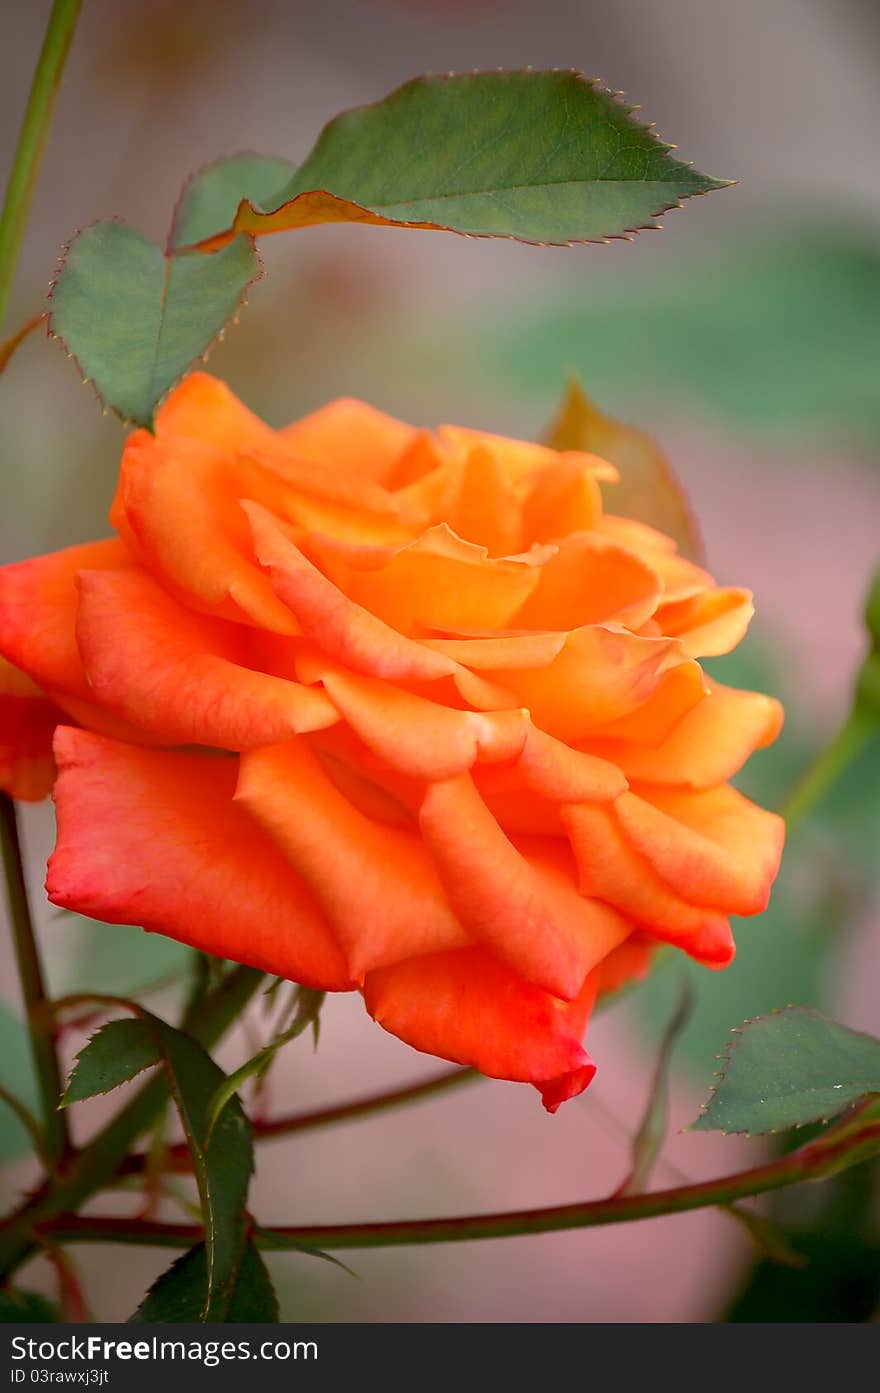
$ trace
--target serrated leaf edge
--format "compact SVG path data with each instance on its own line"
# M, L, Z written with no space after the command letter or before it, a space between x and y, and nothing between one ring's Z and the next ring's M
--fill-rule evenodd
M754 1132L743 1129L717 1127L713 1129L726 1136L740 1135L751 1139L798 1130L808 1126L823 1125L859 1106L865 1097L871 1096L872 1090L866 1090L865 1094L855 1101L826 1116L815 1117L783 1127L773 1127ZM740 1037L748 1027L776 1016L797 1013L837 1025L853 1034L876 1043L876 1038L867 1033L831 1020L815 1008L802 1005L789 1004L744 1020L739 1026L729 1028L733 1037ZM697 1118L681 1131L687 1133L695 1131L697 1122L707 1114L718 1091L727 1075L738 1039L734 1038L726 1043L722 1052L715 1058L722 1063L721 1069L714 1071L713 1076L719 1081L711 1087L709 1095L701 1106ZM801 1090L805 1094L826 1091L818 1088Z
M143 1065L125 1079L110 1085L106 1088L98 1089L80 1098L69 1100L69 1095L75 1076L84 1056L98 1038L110 1026L129 1019L138 1020L138 1016L133 1016L105 1022L95 1030L75 1056L73 1065L70 1070L66 1089L58 1104L59 1110L72 1106L79 1102L83 1102L95 1097L104 1096L138 1077L149 1069L157 1067L161 1062L161 1056L157 1055L156 1059Z
M566 75L609 98L629 117L641 109L640 105L626 102L624 91L609 89L599 77L589 78L579 69L558 67L536 69L528 67L515 69L472 70L468 73L426 73L409 80L376 101L351 108L337 114L319 132L318 141L341 120L354 113L380 106L411 87L432 82L490 75L513 76L523 73ZM577 245L609 245L613 241L633 242L640 232L664 229L655 219L684 206L682 201L663 203L648 215L650 220L601 237L577 238L564 241L543 241L521 237L513 233L468 233L441 223L384 219L385 225L404 229L442 231L470 239L515 241L525 245L540 247L570 248ZM246 198L240 202L233 224L225 232L193 244L193 249L207 253L218 249L236 235L238 220L245 208L258 215L270 215L315 195L323 195L341 204L369 213L374 210L353 200L341 197L328 188L316 188L303 191L274 209L261 209ZM665 156L679 147L662 139L654 122L635 121L635 125L658 143ZM704 189L696 189L686 197L691 198L736 185L737 180L721 180L706 174L712 185ZM677 160L678 165L694 168L693 160ZM265 234L248 232L253 240Z
M136 232L120 215L110 215L76 229L67 242L63 244L56 262L56 269L49 286L46 299L47 336L59 344L68 359L74 364L83 385L91 388L98 402L103 416L115 415L126 428L137 428L139 424L105 400L95 379L87 374L75 353L70 348L62 333L55 330L52 304L56 290L65 271L71 249L80 236L103 223L115 223ZM249 304L249 290L265 277L265 265L254 238L250 238L257 265L257 274L247 282L233 312L196 358L172 381L155 402L152 409L153 418L170 395L198 364L204 364L217 345L223 341L229 328L237 326L242 310ZM163 251L156 243L152 243L165 259L193 251L192 246ZM205 249L208 255L215 249Z

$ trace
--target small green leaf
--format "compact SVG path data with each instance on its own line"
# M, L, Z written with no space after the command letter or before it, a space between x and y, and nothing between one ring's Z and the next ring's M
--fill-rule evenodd
M688 1130L697 1131L721 1130L727 1133L763 1134L827 1120L880 1089L880 1040L840 1025L805 1007L791 1007L744 1024L726 1047L719 1079L702 1113Z
M62 1100L62 1105L66 1106L110 1091L134 1078L143 1071L159 1062L161 1054L158 1044L140 1019L120 1019L108 1023L99 1029L77 1055L68 1087Z
M162 1066L186 1136L196 1178L205 1231L207 1274L200 1319L207 1321L222 1320L245 1240L245 1203L254 1160L250 1128L237 1098L228 1095L216 1116L210 1149L205 1142L212 1102L227 1078L199 1043L134 1002L118 1002L134 1011L135 1019L113 1022L98 1032L80 1054L65 1101L70 1102L114 1087L154 1063Z
M177 1259L150 1289L129 1323L188 1323L201 1321L207 1277L207 1256L204 1244L199 1244ZM218 1304L216 1319L229 1323L278 1323L280 1315L277 1299L270 1276L263 1260L252 1241L248 1240L242 1245L240 1258L227 1286L222 1304Z
M266 202L243 199L225 237L241 231L255 236L328 222L353 222L444 230L472 235L509 237L542 245L604 240L657 226L657 217L686 198L725 186L673 157L653 131L633 120L632 110L595 82L571 71L513 71L420 77L405 84L383 100L342 114L326 126L313 150L282 191ZM220 245L224 238L210 238L203 246Z
M285 159L245 153L220 159L199 171L189 179L182 192L175 214L169 243L171 249L177 249L206 239L221 232L232 224L241 200L246 199L257 205L273 206L273 195L279 195L292 179L297 167Z
M76 361L85 380L92 380L102 401L125 420L149 427L157 404L198 358L203 358L245 301L247 289L263 272L251 239L238 236L220 251L207 257L186 251L165 255L145 237L116 221L102 221L84 230L72 240L51 292L48 328Z

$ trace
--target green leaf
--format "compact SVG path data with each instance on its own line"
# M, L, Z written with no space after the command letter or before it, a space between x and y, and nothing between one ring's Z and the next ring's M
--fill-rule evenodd
M163 1063L191 1153L205 1226L207 1262L207 1293L202 1318L206 1321L223 1320L222 1312L229 1300L229 1287L234 1283L243 1240L243 1219L248 1186L253 1167L253 1150L249 1125L237 1097L228 1099L215 1124L210 1148L205 1145L211 1101L226 1077L199 1043L148 1013L142 1012L144 1024L161 1048Z
M104 403L127 421L149 427L157 404L198 358L203 358L244 303L248 287L262 275L262 266L250 239L236 236L225 248L209 256L185 252L165 255L145 237L116 221L102 221L84 230L72 240L50 294L49 329L76 361L85 381L91 380Z
M199 242L223 231L233 223L240 201L246 199L257 205L273 206L273 196L282 192L296 173L296 166L284 159L245 153L219 159L193 175L183 189L174 217L169 244L172 250Z
M152 1286L129 1323L189 1323L201 1320L207 1277L207 1256L204 1244L199 1244L180 1257ZM216 1319L229 1323L278 1323L280 1316L277 1299L270 1276L261 1256L252 1241L248 1240L242 1245L240 1258L227 1286L222 1304L218 1303Z
M238 1266L245 1237L245 1203L254 1160L250 1129L238 1099L229 1095L216 1116L210 1149L206 1144L211 1105L227 1077L199 1043L135 1003L127 1003L136 1014L134 1019L112 1022L97 1033L81 1053L64 1101L71 1102L118 1085L156 1062L162 1065L189 1145L205 1228L207 1280L203 1296L201 1320L221 1321Z
M619 480L602 484L603 501L608 512L644 522L675 538L682 555L701 560L703 549L699 533L685 494L665 454L651 436L632 426L624 424L605 414L587 397L576 376L571 376L558 411L545 437L546 443L559 450L589 451L612 463L619 472Z
M746 1023L739 1029L725 1050L720 1077L700 1117L688 1129L694 1131L721 1130L727 1133L746 1133L752 1135L775 1132L831 1118L880 1089L880 1040L833 1022L810 1008L790 1007Z
M341 114L326 126L313 150L283 190L269 204L244 198L226 236L242 231L257 235L329 222L353 222L444 230L473 235L510 237L542 245L604 240L657 226L657 217L686 198L725 186L671 156L654 132L633 119L632 110L598 84L570 71L512 71L416 78L378 102ZM224 240L212 238L202 244L206 249Z
M39 1293L27 1290L8 1287L0 1288L0 1323L57 1323L60 1318L60 1313L56 1305Z
M62 1100L62 1105L66 1106L110 1091L134 1078L144 1070L157 1064L161 1057L160 1047L141 1019L120 1019L108 1023L99 1029L77 1055L68 1087Z

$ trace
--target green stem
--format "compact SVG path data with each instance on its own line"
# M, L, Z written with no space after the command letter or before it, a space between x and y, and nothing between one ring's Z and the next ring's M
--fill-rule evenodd
M38 1248L37 1225L41 1230L63 1212L77 1209L116 1174L128 1151L137 1138L149 1128L167 1103L168 1091L164 1078L156 1076L73 1159L61 1177L51 1178L6 1221L0 1239L0 1277L6 1276ZM185 1025L187 1030L207 1048L211 1048L237 1018L264 980L264 974L253 968L237 967L194 1011Z
M539 1209L447 1218L345 1225L262 1227L256 1234L257 1242L276 1249L295 1244L335 1250L372 1248L493 1239L621 1223L730 1204L739 1200L806 1181L823 1179L839 1170L847 1154L861 1160L880 1145L880 1123L866 1116L863 1125L854 1127L851 1117L815 1141L768 1164L713 1180L645 1194L629 1195ZM121 1241L152 1246L189 1247L203 1239L202 1226L63 1214L40 1229L57 1242L98 1242Z
M0 836L15 955L25 1008L31 1048L38 1087L46 1157L54 1167L68 1154L70 1147L66 1117L58 1110L62 1091L62 1081L53 1035L53 1025L45 1010L46 996L43 973L28 900L15 807L11 798L4 793L0 795Z
M0 328L3 323L57 94L83 0L54 0L42 47L34 74L0 221Z
M799 779L780 810L789 828L801 819L816 806L862 750L877 729L876 724L854 711L831 741L818 755Z

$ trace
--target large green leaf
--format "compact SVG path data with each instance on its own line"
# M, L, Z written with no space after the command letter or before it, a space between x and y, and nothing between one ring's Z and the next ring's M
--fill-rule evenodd
M196 360L204 357L243 305L248 287L260 277L263 268L250 238L238 236L210 257L188 251L165 255L146 238L117 221L102 221L84 230L72 240L50 295L49 328L77 363L85 381L91 379L102 401L127 421L149 427L156 406Z
M226 235L242 232L258 235L329 222L353 222L453 231L470 235L510 237L543 245L602 240L657 226L657 217L686 198L725 186L669 155L670 147L632 117L632 111L597 83L571 71L512 71L415 78L379 102L344 113L328 123L313 150L286 185L269 203L244 197ZM209 238L206 246L219 244L224 238Z
M547 409L565 372L575 369L604 408L650 418L671 406L711 411L738 433L814 443L817 433L836 444L880 443L880 394L877 389L876 336L880 313L880 237L875 229L860 233L855 218L831 226L806 217L759 236L723 235L711 253L685 260L665 259L662 277L651 266L637 267L624 277L595 281L504 306L473 328L471 370L494 374ZM461 342L461 323L455 321L456 344Z
M132 1002L135 1019L111 1023L96 1034L80 1054L66 1100L72 1102L112 1088L154 1062L162 1065L188 1142L199 1192L205 1230L206 1278L201 1319L209 1321L223 1320L235 1280L246 1235L244 1220L246 1195L253 1166L253 1151L250 1129L237 1097L228 1098L213 1126L210 1146L206 1145L212 1101L227 1078L198 1042ZM123 1057L114 1063L111 1046L115 1040Z
M871 1094L880 1092L880 1040L831 1021L809 1008L793 1007L745 1023L725 1049L720 1077L700 1117L690 1126L693 1131L719 1130L754 1135L778 1131L828 1119Z
M207 1257L205 1245L199 1244L177 1259L150 1289L129 1323L189 1323L201 1320L207 1277ZM251 1240L246 1240L241 1247L240 1257L226 1287L222 1303L218 1303L216 1319L229 1323L277 1323L280 1317L277 1299L270 1276L261 1256Z

